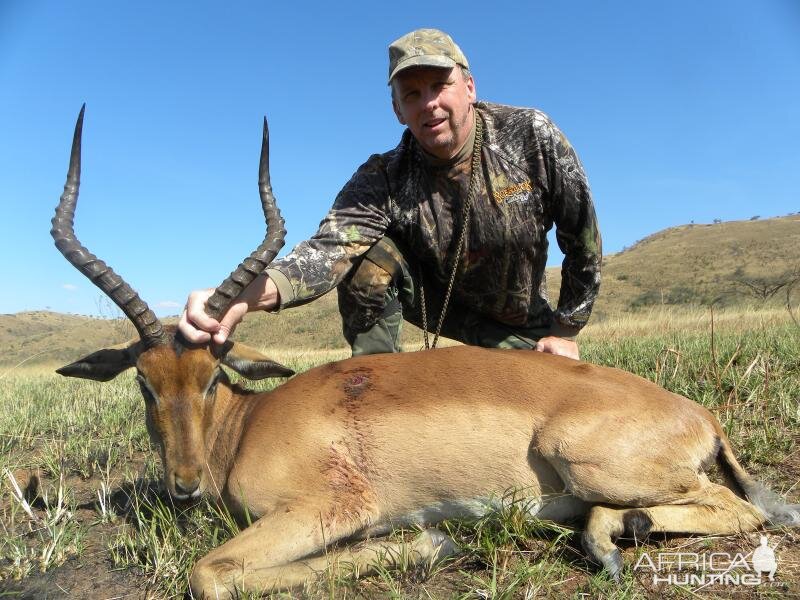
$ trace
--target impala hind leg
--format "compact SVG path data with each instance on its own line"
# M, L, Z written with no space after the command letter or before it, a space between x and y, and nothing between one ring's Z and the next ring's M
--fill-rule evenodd
M623 566L622 557L613 540L623 536L643 540L652 532L694 533L703 534L731 534L753 530L766 523L767 517L758 508L736 495L729 489L715 484L710 484L699 492L686 499L687 504L675 504L635 508L619 508L601 505L593 506L590 510L582 540L586 552L616 579Z

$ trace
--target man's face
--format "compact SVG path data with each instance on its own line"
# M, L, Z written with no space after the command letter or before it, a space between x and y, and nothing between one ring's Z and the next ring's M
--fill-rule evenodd
M465 79L459 67L450 68L414 67L400 72L392 79L393 93L393 108L400 123L408 126L415 138L426 151L438 158L449 159L456 155L469 137L473 121L472 112L472 104L476 99L475 85L472 77Z

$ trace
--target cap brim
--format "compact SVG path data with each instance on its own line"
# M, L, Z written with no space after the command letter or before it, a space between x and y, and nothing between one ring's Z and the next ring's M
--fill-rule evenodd
M391 73L387 83L391 83L392 79L400 72L409 68L421 66L425 66L443 68L452 68L458 65L455 60L446 56L425 55L411 57L399 63Z

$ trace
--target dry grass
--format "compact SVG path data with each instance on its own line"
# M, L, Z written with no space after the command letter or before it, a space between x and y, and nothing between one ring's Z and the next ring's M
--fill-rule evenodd
M651 336L655 334L663 335L710 334L713 327L728 334L742 335L748 332L769 330L770 328L790 326L793 322L790 313L784 308L760 308L738 307L718 308L698 306L658 306L631 313L622 313L597 321L593 321L581 332L581 340L586 341L613 341L623 338Z
M142 401L130 373L106 384L58 378L47 365L0 369L0 592L25 597L183 597L190 568L199 556L237 532L236 526L224 513L211 506L176 507L158 489L160 465L149 447L144 425ZM726 428L742 462L775 490L797 501L800 470L797 442L800 425L800 330L784 311L719 310L713 312L714 334L710 309L670 310L624 316L591 325L583 336L582 349L585 359L633 371L711 407ZM513 508L474 523L453 523L446 525L467 553L457 561L432 573L390 572L359 582L331 575L302 594L312 598L522 598L545 597L632 598L693 597L698 593L690 587L656 586L646 574L627 570L621 583L616 585L586 562L573 529L521 518L521 512ZM778 586L735 591L737 597L780 597L800 593L800 537L796 531L771 532L771 545L779 544ZM758 543L758 535L719 538L695 537L628 545L624 550L625 563L632 565L643 551L655 552L663 547L676 551L751 551ZM300 371L347 354L346 350L314 349L265 350L272 356ZM701 592L706 597L728 596L733 591L720 586Z

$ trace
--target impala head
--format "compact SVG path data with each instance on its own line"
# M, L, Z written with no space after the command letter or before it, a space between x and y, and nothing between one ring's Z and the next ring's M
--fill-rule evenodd
M79 187L81 138L84 108L80 112L76 125L66 184L54 217L51 233L58 248L71 264L83 273L118 305L139 333L139 339L123 345L100 350L56 371L60 374L106 382L129 368L135 367L146 406L147 427L152 440L159 447L163 463L165 485L172 496L182 499L196 496L211 487L206 464L208 438L215 426L215 409L231 400L232 392L228 378L220 365L226 365L248 379L291 376L294 372L251 348L230 341L221 346L189 344L171 327L164 327L148 306L122 278L79 243L74 233L73 222ZM259 174L259 188L268 231L263 242L218 288L208 302L207 313L219 319L233 299L268 265L282 246L285 230L270 186L268 166L268 132L265 118Z

